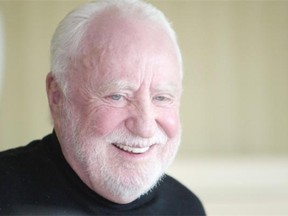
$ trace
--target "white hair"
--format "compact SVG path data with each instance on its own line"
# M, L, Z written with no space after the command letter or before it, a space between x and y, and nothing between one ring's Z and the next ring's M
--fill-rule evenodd
M75 61L81 46L81 41L88 29L88 24L96 15L113 8L122 16L124 16L142 19L156 23L164 27L170 37L175 45L177 53L177 57L181 67L182 67L182 57L180 52L175 33L167 19L163 13L152 5L140 0L97 0L99 1L87 3L66 15L66 16L59 24L53 36L51 43L51 71L62 89L63 93L66 94L67 90L66 73L70 70L69 65ZM181 78L182 76L182 68L181 69Z

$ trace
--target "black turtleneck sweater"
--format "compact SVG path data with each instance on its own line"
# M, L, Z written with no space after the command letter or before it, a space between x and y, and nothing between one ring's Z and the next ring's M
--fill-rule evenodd
M45 136L42 140L33 141L29 145L6 151L0 153L0 215L10 214L49 215L81 215L205 215L203 207L200 201L194 194L181 184L171 177L166 175L156 188L147 194L128 204L117 204L105 199L97 194L82 182L63 157L59 143L55 133Z

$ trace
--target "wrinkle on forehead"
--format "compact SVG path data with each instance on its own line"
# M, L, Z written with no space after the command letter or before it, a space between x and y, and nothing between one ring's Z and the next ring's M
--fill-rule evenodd
M147 21L134 17L125 17L114 11L105 11L92 18L88 25L88 30L84 36L82 43L81 54L85 56L92 54L96 54L100 51L108 50L111 52L123 51L129 47L134 46L137 51L135 54L142 52L146 50L156 51L162 47L170 47L168 54L175 54L176 52L175 46L167 32L164 28L158 24L151 21ZM93 51L96 49L98 51Z
M141 20L135 16L133 17L125 17L118 12L113 10L109 10L103 12L92 18L88 25L88 30L85 35L83 40L85 48L85 42L89 42L86 44L86 48L96 47L101 48L111 45L113 46L113 42L119 45L127 45L133 41L142 41L143 36L147 39L149 35L153 35L156 29L160 29L161 27L150 21Z
M162 66L168 62L175 62L171 64L175 69L174 73L180 76L180 64L177 59L175 46L165 30L158 24L137 19L133 19L125 17L120 17L113 14L104 14L94 18L89 24L87 33L84 36L82 43L83 45L76 65L75 66L75 71L85 74L83 78L92 83L92 76L96 81L98 76L105 80L112 79L111 74L115 79L126 78L130 79L136 76L142 76L139 81L145 76L158 70Z

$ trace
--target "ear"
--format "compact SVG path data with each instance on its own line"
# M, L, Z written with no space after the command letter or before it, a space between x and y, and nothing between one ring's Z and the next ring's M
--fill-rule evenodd
M49 105L51 113L53 118L60 114L60 111L62 103L62 92L55 78L52 73L53 72L49 72L46 78L46 89Z

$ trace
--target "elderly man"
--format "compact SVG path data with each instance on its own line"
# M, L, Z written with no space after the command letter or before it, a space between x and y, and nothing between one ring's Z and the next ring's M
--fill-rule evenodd
M49 104L54 125L53 133L38 141L31 142L28 146L0 153L0 170L1 174L0 185L0 212L7 213L75 214L112 215L205 215L202 204L194 194L174 179L164 174L175 155L180 142L179 106L182 87L182 63L181 56L174 32L161 12L150 5L141 1L129 0L104 0L86 4L67 15L57 28L51 43L51 71L47 76L46 85Z

